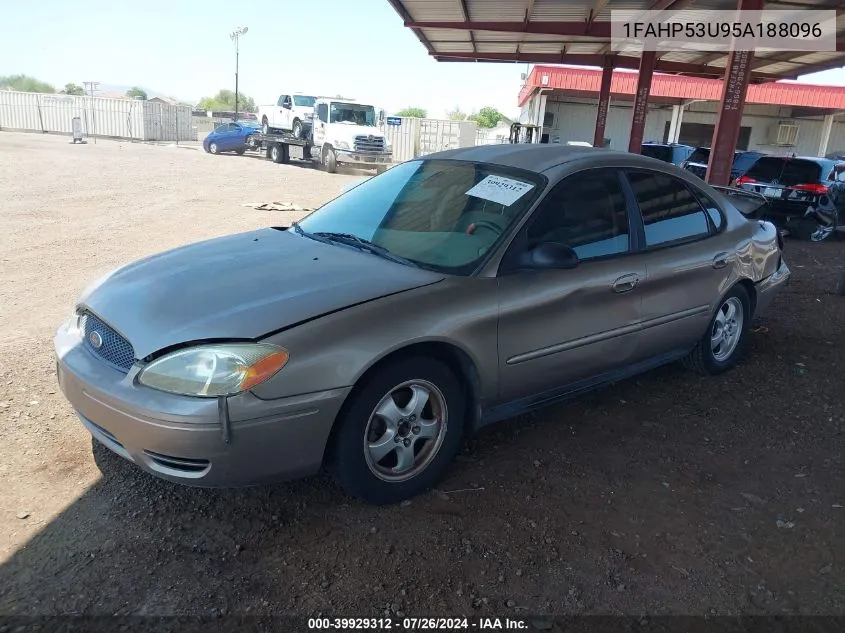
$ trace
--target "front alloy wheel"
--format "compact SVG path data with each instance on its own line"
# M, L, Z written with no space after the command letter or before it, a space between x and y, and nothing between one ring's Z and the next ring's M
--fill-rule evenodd
M219 150L218 145L213 142L209 144L209 152L212 154L218 154Z
M361 384L357 385L337 421L330 450L328 465L337 480L347 492L367 502L380 504L396 502L418 494L438 481L457 452L462 437L466 402L461 383L448 366L435 359L416 357L389 362L379 367Z

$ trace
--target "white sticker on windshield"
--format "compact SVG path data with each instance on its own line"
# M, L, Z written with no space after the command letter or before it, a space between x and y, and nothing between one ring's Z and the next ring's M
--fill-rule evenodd
M509 206L513 204L534 187L533 184L500 176L489 175L469 190L465 194L504 205Z

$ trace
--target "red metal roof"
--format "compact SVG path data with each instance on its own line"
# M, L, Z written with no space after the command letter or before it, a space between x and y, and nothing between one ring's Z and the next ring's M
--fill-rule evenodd
M817 85L793 82L773 82L748 86L747 103L794 106L827 109L845 110L845 87ZM554 66L534 65L519 95L518 103L521 107L537 88L555 89L572 93L584 93L590 96L599 96L602 69L588 69ZM650 93L651 97L684 100L698 99L718 102L721 98L722 80L654 73ZM611 95L635 95L638 73L614 71L611 86ZM548 76L548 83L542 83L543 76Z

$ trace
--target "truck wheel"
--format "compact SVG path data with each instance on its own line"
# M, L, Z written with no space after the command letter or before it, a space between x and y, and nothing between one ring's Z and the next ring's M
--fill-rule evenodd
M303 128L301 121L299 119L295 119L292 126L292 133L294 137L298 139L302 138L302 134Z
M325 167L327 172L333 174L337 172L337 162L336 153L334 149L328 146L323 149L323 164Z
M287 145L279 144L274 144L271 149L271 159L276 163L287 163L289 159L289 149Z
M262 132L266 135L270 133L270 129L268 120L266 116L262 117Z

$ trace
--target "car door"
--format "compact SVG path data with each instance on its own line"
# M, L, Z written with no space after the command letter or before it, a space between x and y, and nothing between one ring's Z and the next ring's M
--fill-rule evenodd
M286 130L290 130L292 126L292 97L289 95L283 95L282 100L282 104L280 109L279 128Z
M240 129L236 123L228 123L225 130L222 135L221 143L219 145L222 150L229 151L240 147L239 137Z
M325 141L326 133L326 125L328 121L328 104L324 102L322 103L318 103L316 107L316 119L313 123L312 131L314 147L320 148Z
M640 284L642 323L640 358L676 355L688 351L705 332L717 301L727 289L736 255L734 238L724 233L725 220L717 204L700 189L665 173L640 169L625 172L637 205L638 215L642 218L645 277Z
M630 200L616 169L588 169L567 177L554 187L513 241L503 260L498 281L500 302L499 338L500 399L504 402L548 392L622 368L636 355L637 339L635 333L641 318L639 281L646 273L642 260L631 254L636 245L628 211ZM579 266L564 270L520 270L515 263L520 255L538 243L552 241L572 247L579 256Z

